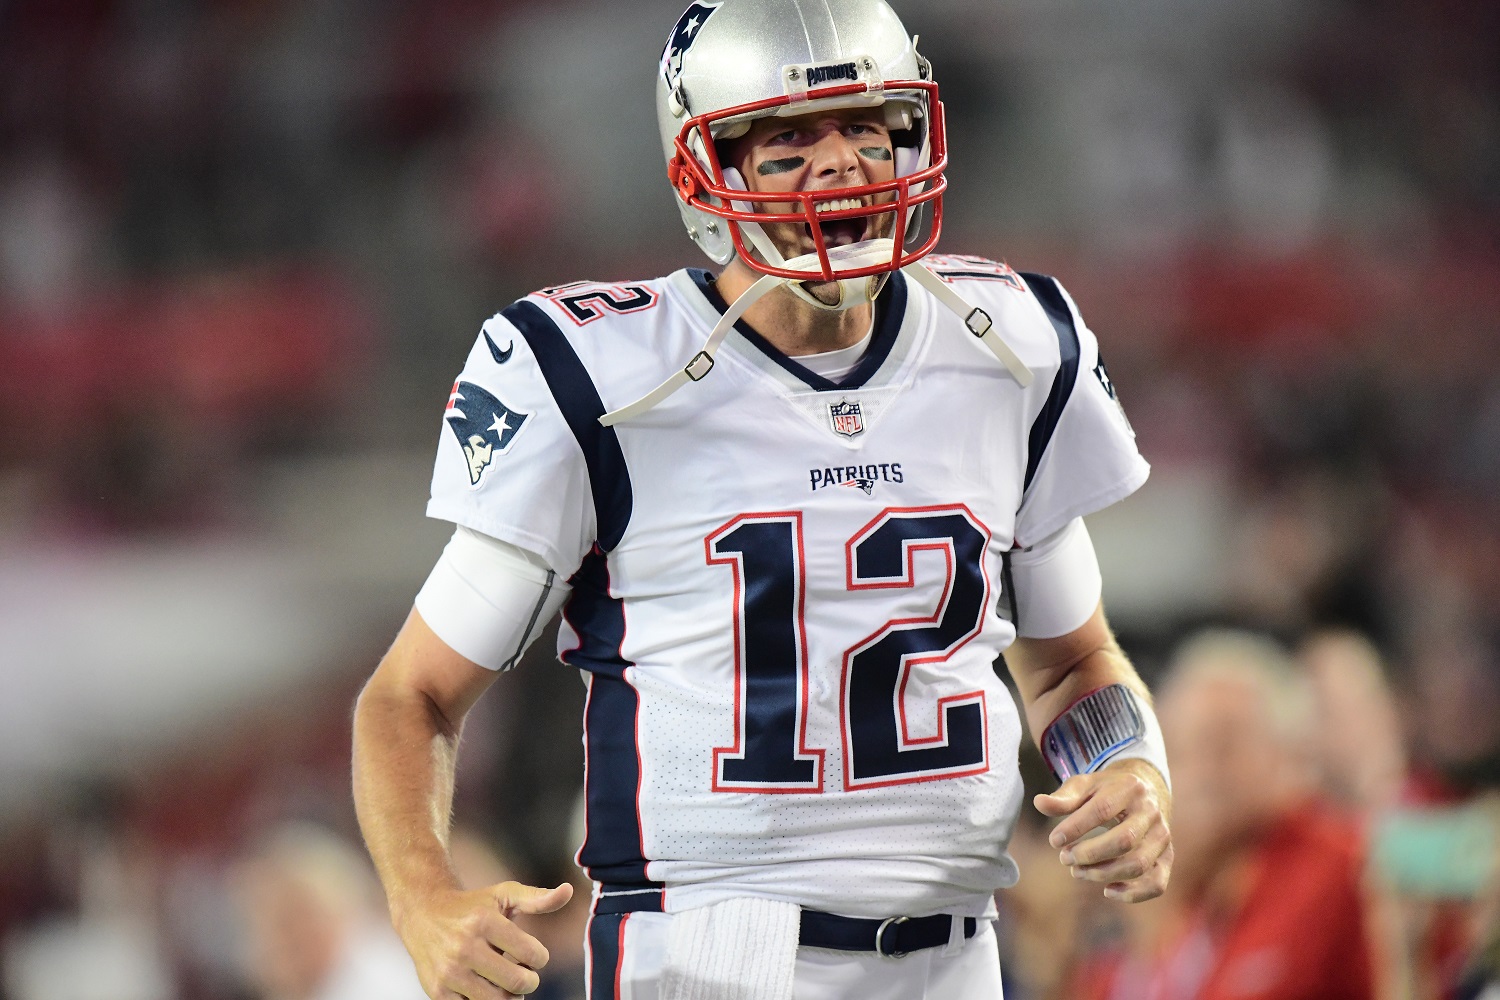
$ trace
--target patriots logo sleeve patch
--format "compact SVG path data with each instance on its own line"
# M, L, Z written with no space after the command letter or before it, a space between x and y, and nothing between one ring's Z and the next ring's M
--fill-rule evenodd
M1123 402L1119 399L1117 391L1107 371L1102 355L1100 355L1093 372L1109 398L1113 403L1126 429L1134 436L1135 432L1124 409Z
M520 432L529 422L531 415L511 408L489 392L472 383L459 380L454 383L444 418L455 435L466 458L471 489L479 487L495 459L510 450Z

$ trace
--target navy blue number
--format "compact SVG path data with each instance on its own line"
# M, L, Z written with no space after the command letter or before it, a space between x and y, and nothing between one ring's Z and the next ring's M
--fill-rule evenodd
M736 615L735 632L735 745L714 749L714 791L821 792L823 751L805 749L807 674L803 612L803 582L800 513L746 515L736 519L705 540L709 564L729 564L734 570Z
M848 543L850 590L915 587L914 553L925 548L943 552L947 565L943 594L932 616L893 620L845 653L843 675L843 727L845 787L854 788L953 777L987 770L986 707L982 690L957 694L938 699L936 733L919 738L909 735L905 694L910 671L921 664L941 662L981 631L989 587L982 568L988 537L965 509L943 508L929 511L891 511L883 515Z
M914 553L925 549L942 552L946 565L942 594L932 616L890 620L844 654L841 706L845 787L851 789L983 773L988 767L985 692L961 692L937 699L936 733L912 737L907 716L906 687L912 668L943 661L980 632L989 599L983 561L990 535L964 507L888 510L847 543L848 590L915 588ZM734 572L735 626L735 744L714 749L714 791L814 792L823 790L823 750L806 747L808 680L803 602L804 582L801 513L744 514L705 539L708 563L730 565Z
M558 302L581 327L603 316L606 312L623 314L651 308L658 302L658 295L648 287L637 285L591 285L582 282L545 289L539 293ZM571 289L587 289L577 291Z

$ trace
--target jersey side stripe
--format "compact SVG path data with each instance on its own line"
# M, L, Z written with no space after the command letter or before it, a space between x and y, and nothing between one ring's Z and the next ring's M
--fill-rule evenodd
M1059 342L1060 364L1046 402L1031 427L1028 444L1028 459L1022 490L1028 489L1059 422L1076 382L1080 357L1080 342L1071 311L1055 279L1048 276L1022 272L1022 276L1042 306L1055 331Z
M628 914L596 915L590 919L587 940L587 1000L619 1000L619 981L624 950L622 946Z
M597 548L588 555L571 581L573 590L562 614L579 638L578 646L561 654L562 661L589 673L588 693L584 713L586 834L577 861L596 880L648 886L638 796L642 773L638 741L639 695L625 674L634 665L619 654L626 628L623 601L609 593L609 575L606 557Z
M522 299L505 309L501 314L523 334L539 366L553 397L580 446L588 468L596 516L599 547L608 552L616 547L624 534L632 512L633 494L626 462L614 428L601 426L597 419L607 411L588 372L557 325L534 303Z
M640 775L636 730L639 708L638 694L628 682L599 672L590 676L585 718L586 770L586 835L577 860L594 880L649 886L646 876L647 861L642 855L641 822L637 799Z

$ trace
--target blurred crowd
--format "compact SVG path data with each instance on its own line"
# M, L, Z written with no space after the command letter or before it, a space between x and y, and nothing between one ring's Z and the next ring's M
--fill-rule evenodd
M355 690L343 683L302 692L301 706L276 705L245 713L173 759L140 770L137 777L70 789L6 831L0 866L0 998L19 1000L420 1000L425 996L389 919L383 896L358 836L348 789L348 718ZM514 878L531 883L571 881L584 901L590 888L570 855L583 830L577 787L580 766L563 747L551 762L525 756L509 768L537 779L554 770L565 773L543 792L523 778L507 784L508 813L496 814L498 735L511 727L491 706L480 707L465 745L466 761L451 844L459 879L474 889ZM538 1000L582 1000L586 902L555 914L519 918L550 949L552 973ZM575 726L583 688L569 675L553 698L537 689L530 698L559 705L538 711L532 721L548 725L557 711ZM535 649L528 664L531 683L553 684L564 673Z
M1233 997L1300 998L1472 998L1500 996L1500 787L1465 782L1436 758L1416 758L1406 734L1414 724L1377 648L1360 633L1341 628L1314 631L1292 652L1262 633L1216 627L1198 632L1174 651L1157 686L1157 702L1172 764L1175 873L1167 896L1132 908L1115 907L1071 879L1034 817L1025 816L1011 847L1023 869L1022 882L1001 896L1009 997L1097 1000L1226 1000Z
M1040 817L1025 813L1013 846L1024 876L1000 901L1009 999L1214 1000L1236 996L1468 1000L1500 996L1500 882L1495 861L1500 758L1500 155L1500 8L1486 0L957 1L940 5L894 2L934 61L949 111L953 163L944 248L1060 275L1096 329L1154 475L1123 535L1097 531L1121 641L1156 689L1174 767L1180 859L1170 896L1137 909L1104 905L1057 864ZM403 448L429 462L443 397L480 321L525 291L564 280L637 277L702 263L681 233L663 174L648 90L663 35L685 0L531 4L487 0L0 0L0 596L9 546L44 544L85 560L99 540L258 537L264 476L284 460ZM0 989L7 1000L418 1000L355 836L347 789L348 707L385 636L348 636L327 677L194 728L0 815ZM546 637L471 723L458 798L466 879L572 880L582 686L552 661ZM581 996L581 904L537 928L553 955L552 998ZM0 679L50 670L0 657ZM328 495L319 506L358 508L365 498Z

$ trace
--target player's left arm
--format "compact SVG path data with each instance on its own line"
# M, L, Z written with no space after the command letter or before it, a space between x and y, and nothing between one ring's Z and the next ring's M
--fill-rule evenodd
M1145 758L1114 759L1093 772L1071 776L1054 793L1035 796L1035 805L1044 815L1061 818L1048 840L1076 878L1105 884L1105 897L1135 903L1161 896L1168 882L1174 857L1169 826L1171 795L1166 776ZM1080 699L1097 690L1121 683L1134 693L1143 712L1151 712L1150 693L1121 650L1105 618L1101 602L1081 626L1053 638L1018 638L1006 652L1006 661L1020 693L1031 730L1041 743L1041 734ZM1093 837L1089 834L1100 827L1107 828Z
M1076 877L1104 884L1106 897L1137 902L1162 894L1174 860L1169 830L1170 784L1165 752L1147 690L1117 644L1103 614L1101 573L1083 518L1124 498L1145 483L1149 470L1099 354L1098 341L1061 285L1050 276L1021 274L1057 341L1057 376L1034 382L1035 408L1026 478L1013 532L1016 547L1009 553L1012 617L1019 637L1005 654L1039 745L1062 784L1056 792L1035 799L1040 812L1060 819L1049 839Z

